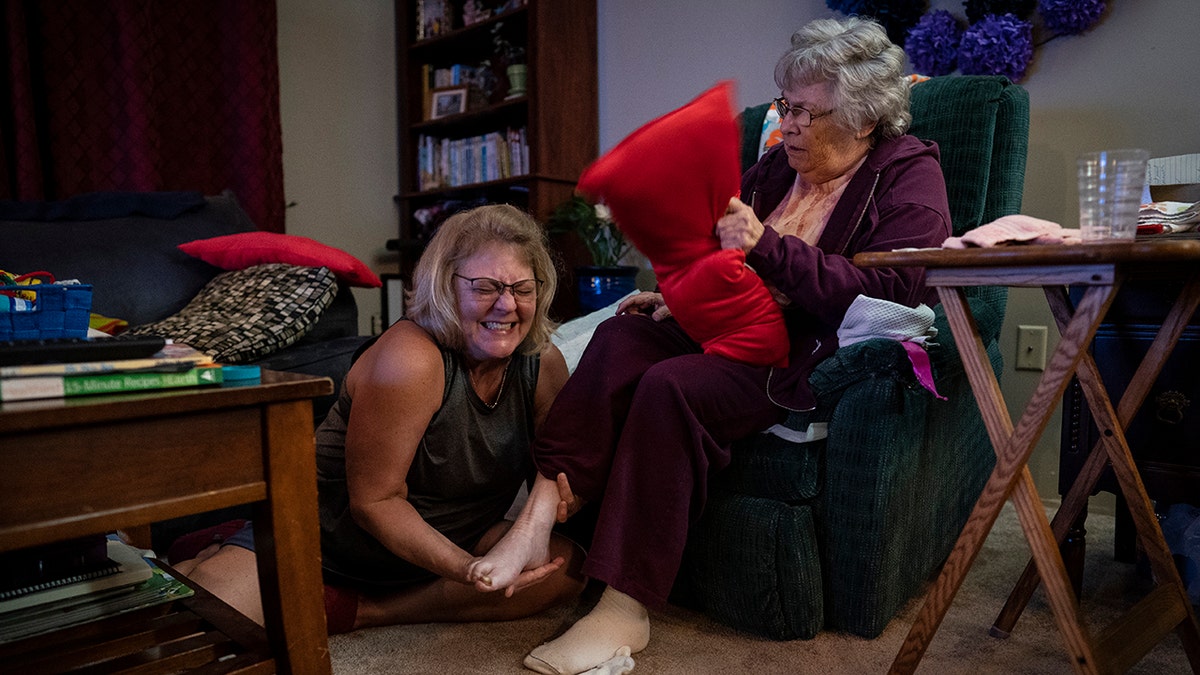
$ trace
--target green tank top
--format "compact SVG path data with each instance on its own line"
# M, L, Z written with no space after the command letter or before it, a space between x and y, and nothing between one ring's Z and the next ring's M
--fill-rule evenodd
M494 408L489 408L474 392L459 354L441 347L445 376L442 404L433 417L419 445L407 478L409 501L428 524L469 552L491 526L502 520L514 500L522 482L532 475L530 447L533 438L534 394L540 363L539 357L516 354L508 365L504 386ZM322 554L326 572L362 587L392 588L431 579L435 575L396 556L355 523L350 512L345 472L345 432L353 405L346 386L317 432L317 462Z

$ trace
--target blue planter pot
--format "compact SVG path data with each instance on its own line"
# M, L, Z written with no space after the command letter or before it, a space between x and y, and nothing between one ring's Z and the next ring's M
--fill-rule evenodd
M602 267L590 266L576 267L577 286L581 313L589 313L605 307L636 290L636 276L639 269L635 266Z

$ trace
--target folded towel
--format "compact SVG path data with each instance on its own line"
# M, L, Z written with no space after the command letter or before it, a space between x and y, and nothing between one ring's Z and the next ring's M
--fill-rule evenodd
M1200 222L1200 202L1194 203L1164 201L1141 204L1138 217L1139 233L1145 232L1158 233L1171 233L1186 232L1194 230Z
M849 307L837 332L839 346L846 346L872 338L879 337L901 340L908 340L923 344L929 338L936 337L937 329L933 327L934 311L923 303L914 308L890 301L859 295Z
M942 247L958 249L973 247L988 247L1012 244L1074 244L1080 242L1079 230L1064 229L1057 223L1019 214L1015 214L1002 217L974 229L959 237L950 237L944 241Z
M936 391L929 357L923 349L930 338L936 337L937 329L933 327L934 311L923 303L914 308L890 301L859 295L851 304L837 332L840 347L873 338L884 338L898 340L908 356L917 380L938 399L947 400Z

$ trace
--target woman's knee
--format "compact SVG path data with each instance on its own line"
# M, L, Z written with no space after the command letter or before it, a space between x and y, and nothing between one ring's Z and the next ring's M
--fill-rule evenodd
M606 358L611 354L624 352L641 340L643 331L634 322L636 317L624 316L614 316L598 324L594 330L585 350L585 356L596 358Z
M220 596L226 588L231 592L243 592L245 588L252 586L256 588L258 579L256 556L254 552L237 546L223 546L212 555L198 561L186 574L189 579Z

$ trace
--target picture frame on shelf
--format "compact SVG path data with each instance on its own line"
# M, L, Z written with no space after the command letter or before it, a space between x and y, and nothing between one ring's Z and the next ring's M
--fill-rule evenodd
M429 119L437 119L466 112L468 100L469 86L460 86L440 88L432 90L430 100Z

